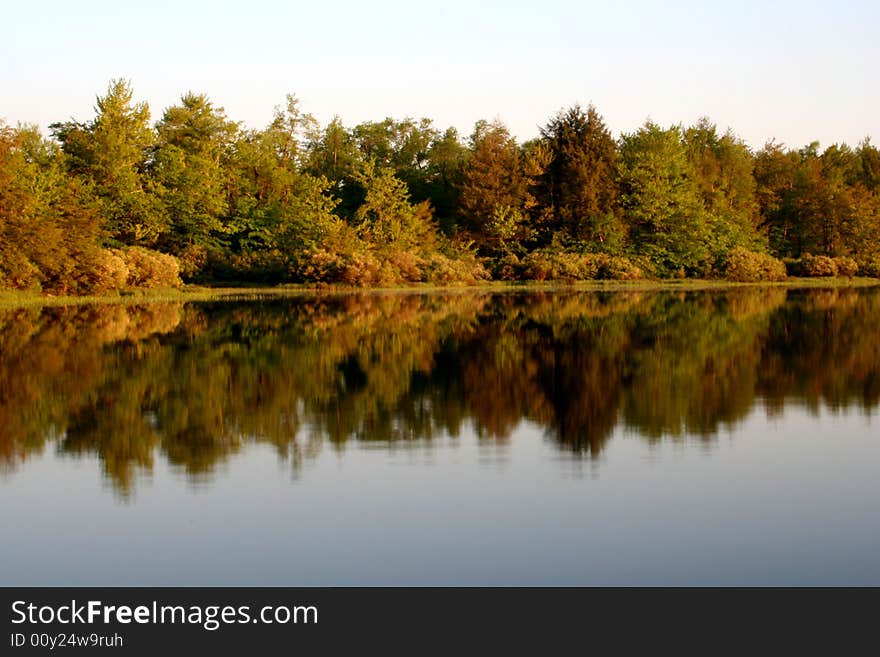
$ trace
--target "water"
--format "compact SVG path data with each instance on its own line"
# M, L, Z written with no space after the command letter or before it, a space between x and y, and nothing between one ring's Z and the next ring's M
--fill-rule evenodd
M201 304L105 305L0 311L0 585L130 585L593 584L626 585L880 584L880 412L880 291L740 289L727 292L657 293L485 293L344 295Z

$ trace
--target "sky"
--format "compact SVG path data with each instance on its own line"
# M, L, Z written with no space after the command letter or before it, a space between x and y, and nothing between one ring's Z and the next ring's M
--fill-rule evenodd
M615 135L635 130L649 118L662 125L689 124L706 115L722 129L729 127L756 149L772 138L795 148L817 140L824 145L844 141L854 146L868 134L880 142L880 3L876 0L827 2L773 0L633 2L449 0L431 3L414 0L385 2L185 1L134 2L86 0L67 2L0 0L0 18L6 26L0 48L0 120L47 125L55 121L92 118L95 101L113 77L130 79L137 99L148 101L155 120L186 91L204 92L233 119L262 128L289 92L297 95L303 109L325 123L338 114L348 126L367 120L428 116L440 129L452 125L468 136L476 120L500 118L522 140L533 138L552 115L575 103L594 103Z

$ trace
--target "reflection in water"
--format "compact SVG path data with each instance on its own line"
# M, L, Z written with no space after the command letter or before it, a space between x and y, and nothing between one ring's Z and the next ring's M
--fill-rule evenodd
M486 442L504 442L524 419L541 426L563 451L596 456L619 424L649 440L690 434L707 438L745 418L759 399L772 415L794 401L816 411L823 403L834 409L850 406L872 409L880 402L880 294L871 290L788 290L747 288L723 292L663 293L528 293L371 294L272 299L248 303L109 305L16 310L0 312L0 465L9 470L50 445L69 455L97 454L118 492L130 493L137 472L162 457L197 479L209 475L216 465L251 442L269 443L297 467L327 444L340 451L351 441L429 441L444 435L458 436L467 424Z

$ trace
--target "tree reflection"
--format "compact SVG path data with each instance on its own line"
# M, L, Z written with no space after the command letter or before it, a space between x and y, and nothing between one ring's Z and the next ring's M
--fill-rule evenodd
M505 441L524 420L539 425L560 448L596 456L619 426L651 440L694 435L708 439L745 418L759 398L773 414L789 403L874 409L880 400L880 294L867 289L795 291L749 288L722 292L666 293L487 293L330 295L243 303L108 305L16 310L0 313L0 464L8 469L49 447L74 455L96 454L116 488L125 495L133 489L136 474L162 457L195 478L209 476L217 464L254 442L270 444L296 468L326 446L342 451L350 441L402 442L457 435L470 426L481 441Z

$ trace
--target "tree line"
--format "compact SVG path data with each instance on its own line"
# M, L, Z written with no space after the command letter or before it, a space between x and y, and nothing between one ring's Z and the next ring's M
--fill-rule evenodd
M265 129L252 129L232 120L204 94L187 93L153 124L148 104L136 101L130 83L115 79L98 99L92 120L52 123L48 138L33 126L0 124L0 287L59 293L103 292L131 287L167 287L180 282L338 283L363 286L414 283L473 283L484 280L700 277L725 277L737 280L772 280L790 275L880 275L880 152L867 138L855 148L839 143L820 150L818 142L796 150L771 141L755 153L731 131L722 132L708 120L665 128L651 121L615 140L596 108L576 105L553 116L534 139L519 144L501 121L479 121L467 139L426 119L369 121L347 128L337 116L323 127L290 95Z

